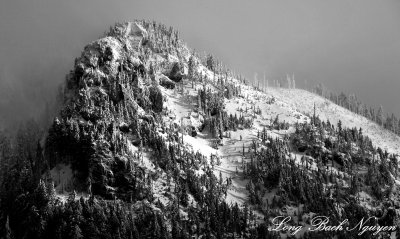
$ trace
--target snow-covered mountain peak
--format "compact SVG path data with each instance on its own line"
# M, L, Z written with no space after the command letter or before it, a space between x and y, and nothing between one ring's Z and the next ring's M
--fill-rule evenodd
M180 39L178 30L147 20L115 24L103 37L87 45L66 80L62 110L50 129L46 142L45 156L49 168L48 179L54 182L58 198L68 202L66 194L74 190L84 198L96 197L109 202L121 201L132 209L145 208L165 219L164 229L174 235L178 229L200 234L217 234L221 237L235 236L237 231L250 237L256 228L265 228L273 217L280 214L293 216L297 224L308 225L311 215L327 213L337 220L352 216L345 213L356 207L366 214L375 215L378 210L391 211L399 197L396 187L400 184L396 154L400 154L400 138L375 124L321 97L301 89L252 86L242 77L235 75L210 55L202 56L192 50Z

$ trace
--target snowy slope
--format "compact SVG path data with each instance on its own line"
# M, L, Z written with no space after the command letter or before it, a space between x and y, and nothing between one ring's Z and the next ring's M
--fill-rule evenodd
M291 127L287 130L267 130L269 135L281 138L285 135L293 131L293 125L297 122L301 123L310 120L308 116L313 114L315 103L316 109L316 114L323 120L327 120L336 125L340 118L344 127L353 127L362 128L363 134L368 136L372 140L374 147L380 147L390 153L400 154L400 137L384 129L375 123L342 107L335 104L324 98L317 95L301 89L291 89L270 87L266 88L264 92L257 90L250 86L242 84L236 79L229 79L242 87L242 96L235 98L229 100L225 98L226 110L228 114L236 115L243 115L247 118L255 117L252 129L243 129L235 132L231 131L231 137L223 139L223 145L216 150L211 147L210 139L201 134L195 138L185 135L184 142L192 146L195 151L200 151L203 155L208 156L215 154L219 155L221 159L221 164L215 167L215 174L218 176L220 171L225 180L227 178L232 178L232 185L228 193L226 200L230 203L237 203L241 205L247 201L248 194L246 187L248 180L244 179L239 175L242 170L242 161L246 159L246 153L243 156L243 147L247 150L252 141L257 139L257 132L263 130L264 126L269 126L272 120L278 115L280 121L285 121L289 123ZM196 89L192 89L189 81L185 80L184 85L185 97L175 90L164 90L165 95L168 103L168 108L174 116L174 121L178 123L185 118L190 120L193 126L200 124L192 116L194 109L194 99L188 100L188 98L193 97L197 94ZM207 77L210 87L215 80L213 78L213 73L200 64L198 71L202 73ZM253 108L261 110L261 115L254 114ZM290 154L298 159L302 155ZM216 78L220 77L216 74Z
M281 102L290 109L300 113L305 113L311 115L313 114L314 102L316 107L316 114L323 120L328 120L336 125L339 119L341 120L344 126L351 128L353 127L362 128L364 135L368 135L372 140L375 147L380 147L384 150L386 149L389 153L400 154L400 137L385 129L374 122L371 121L342 107L337 105L326 99L320 96L301 89L268 88L265 94L274 96L277 100Z

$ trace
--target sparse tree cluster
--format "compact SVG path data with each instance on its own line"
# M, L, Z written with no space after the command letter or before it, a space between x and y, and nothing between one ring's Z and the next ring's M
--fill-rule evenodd
M339 94L333 92L329 92L320 82L315 88L315 93L328 99L336 104L345 108L370 120L375 122L379 125L388 130L389 130L398 135L400 135L400 120L392 113L385 113L383 107L381 106L377 109L368 106L359 99L357 97L355 94L346 94L342 92Z

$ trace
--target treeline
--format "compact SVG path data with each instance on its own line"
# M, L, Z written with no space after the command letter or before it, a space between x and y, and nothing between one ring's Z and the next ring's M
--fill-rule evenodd
M343 107L372 121L376 123L386 129L389 130L398 135L400 135L400 121L397 116L393 113L389 113L389 112L385 114L384 110L382 106L376 109L367 105L360 100L355 94L347 94L342 92L338 94L330 91L326 90L324 86L320 83L314 89L315 93L322 96L338 105Z

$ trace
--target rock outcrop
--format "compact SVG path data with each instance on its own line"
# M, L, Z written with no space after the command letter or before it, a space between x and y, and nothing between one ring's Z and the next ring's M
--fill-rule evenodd
M146 196L145 174L139 165L140 157L139 146L152 144L157 140L150 130L156 124L148 115L161 112L163 108L163 98L160 87L171 89L175 87L175 83L171 80L164 76L157 82L148 75L152 64L157 65L159 71L171 71L168 58L161 58L162 54L154 55L151 49L164 49L147 31L143 25L149 23L139 22L130 23L116 24L105 37L95 41L86 46L80 57L76 59L74 69L67 77L64 100L64 106L59 117L54 122L50 130L46 145L46 155L51 167L61 163L71 164L74 172L74 180L73 185L76 190L86 191L90 187L92 193L107 198L117 197L124 199L140 198ZM174 81L181 80L180 70L175 68L172 74Z

